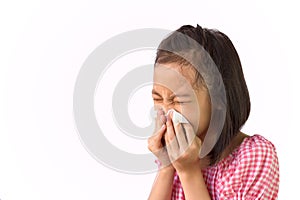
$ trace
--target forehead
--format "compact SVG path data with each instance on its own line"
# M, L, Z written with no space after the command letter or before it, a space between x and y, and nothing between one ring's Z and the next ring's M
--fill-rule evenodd
M154 71L153 82L154 82L153 89L157 90L158 89L167 89L171 91L173 93L186 92L193 91L192 86L193 80L195 73L192 67L186 66L182 67L175 63L171 63L169 64L158 64L154 67Z

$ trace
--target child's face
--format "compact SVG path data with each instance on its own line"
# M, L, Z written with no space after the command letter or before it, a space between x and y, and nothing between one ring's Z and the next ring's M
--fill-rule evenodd
M191 67L185 66L181 69L179 65L175 63L171 63L169 64L157 64L154 68L154 81L152 95L154 102L155 109L162 108L165 113L169 110L173 109L183 114L186 119L190 122L198 136L203 140L209 125L211 114L211 110L210 99L208 91L203 87L199 86L199 88L195 89L191 86L194 82L195 72Z

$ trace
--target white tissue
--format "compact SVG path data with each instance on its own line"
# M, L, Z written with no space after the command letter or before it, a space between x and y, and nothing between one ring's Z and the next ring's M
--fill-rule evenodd
M169 113L169 112L173 111L173 113L172 120L174 125L181 123L188 123L188 120L181 114L173 109L171 109L167 112L166 117Z

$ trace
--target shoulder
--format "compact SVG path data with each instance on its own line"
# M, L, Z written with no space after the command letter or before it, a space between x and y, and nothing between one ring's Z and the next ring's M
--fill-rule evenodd
M259 164L259 161L263 161L268 162L277 159L277 155L275 146L268 140L262 136L260 135L254 135L249 137L245 138L241 145L238 148L235 156L238 161L245 164L250 163L248 164L253 163Z
M253 167L254 164L257 168L260 164L265 166L269 164L270 165L273 163L278 164L276 149L272 142L271 142L264 137L256 134L257 135L250 136L245 138L241 144L225 159L221 161L218 165L219 167L228 169L230 166L231 170L235 170L235 168L242 168L247 169L247 167Z
M244 139L240 146L232 154L233 158L231 164L231 170L227 170L227 174L226 179L222 181L225 187L223 187L223 195L232 197L236 197L238 194L243 196L243 198L254 198L263 197L269 199L274 199L277 195L279 183L279 172L278 161L275 146L267 139L260 135L254 135Z
M241 148L251 148L255 147L265 149L265 148L270 149L275 149L275 146L268 140L264 137L260 135L256 134L252 136L250 136L245 138L240 147Z
M255 135L245 138L244 140L238 148L238 154L245 155L257 154L262 155L260 154L276 153L276 149L273 143L268 140L264 137L260 135Z

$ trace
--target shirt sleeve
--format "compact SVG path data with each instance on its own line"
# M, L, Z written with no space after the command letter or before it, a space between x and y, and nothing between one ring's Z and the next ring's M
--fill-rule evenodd
M238 152L238 154L235 160L235 166L227 171L229 175L220 183L221 185L222 191L220 191L220 199L241 200L241 199L250 200L258 200L265 199L272 200L277 198L279 186L279 171L278 160L275 148L273 144L265 139L261 139L257 141L254 141L244 148Z

